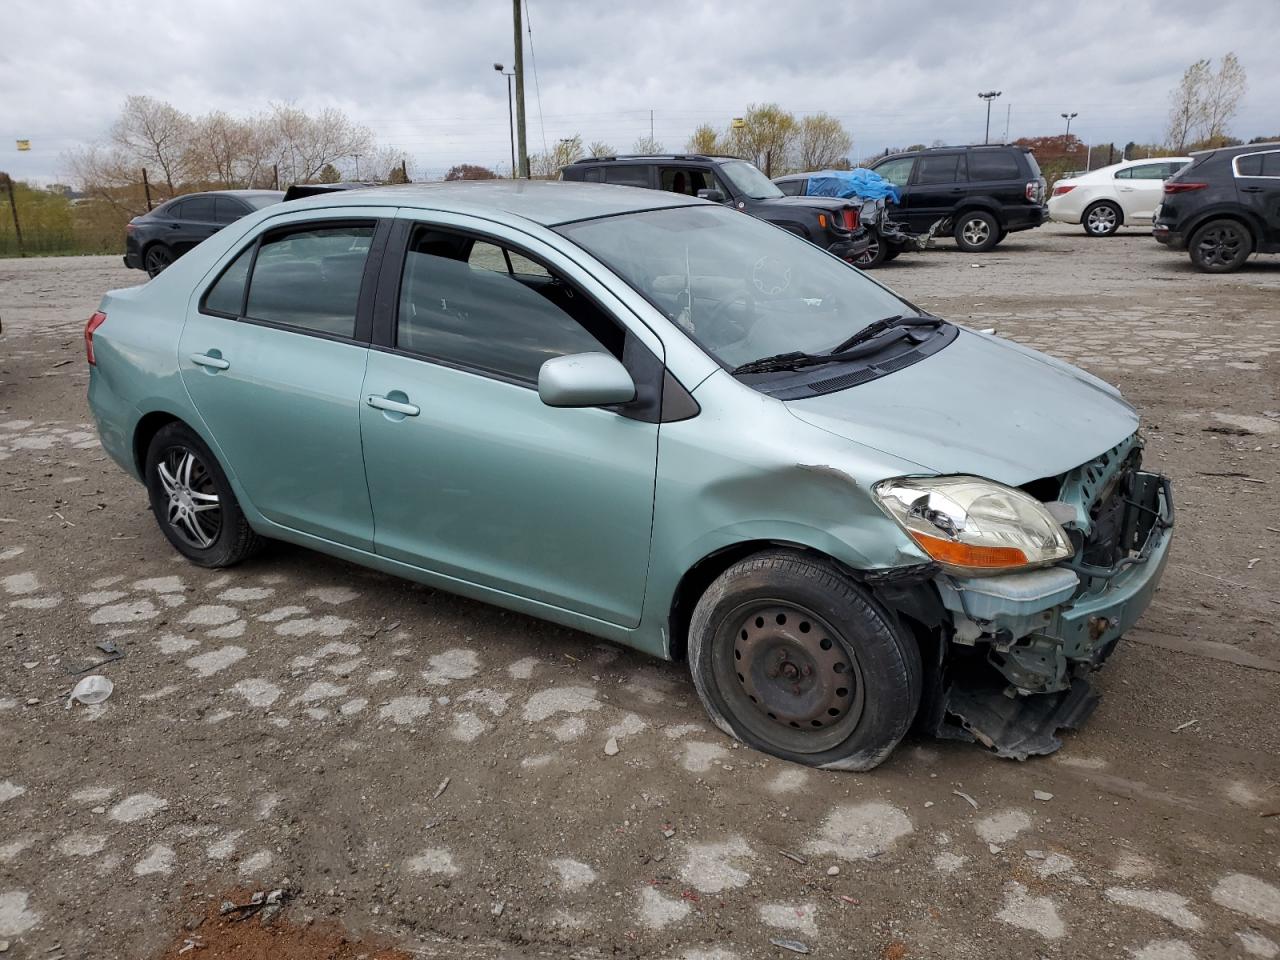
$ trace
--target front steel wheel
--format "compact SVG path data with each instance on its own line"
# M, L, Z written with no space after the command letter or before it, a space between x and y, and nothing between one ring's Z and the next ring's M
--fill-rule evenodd
M730 567L709 587L694 610L689 629L689 659L695 686L712 719L726 732L757 749L799 763L831 769L868 770L883 761L906 733L919 705L922 670L917 645L873 598L833 563L824 559L782 550L757 554Z

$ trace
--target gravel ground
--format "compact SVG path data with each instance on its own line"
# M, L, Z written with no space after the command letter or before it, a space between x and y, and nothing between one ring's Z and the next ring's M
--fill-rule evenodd
M663 664L572 632L281 545L229 573L194 569L174 555L148 515L144 491L102 456L86 405L81 326L104 290L140 280L113 258L0 260L0 938L17 957L150 957L201 932L185 929L228 890L297 886L291 919L330 921L429 957L652 957L721 960L790 956L771 940L798 940L819 957L938 958L1116 957L1149 960L1280 955L1280 816L1280 638L1280 259L1259 260L1234 276L1206 277L1135 230L1105 241L1057 226L1014 236L990 255L964 255L951 246L891 262L875 276L925 307L1069 359L1118 384L1145 416L1150 462L1174 477L1180 523L1167 576L1152 608L1098 678L1103 704L1058 755L1021 764L996 760L977 747L910 738L880 770L862 775L808 771L737 747L707 723L682 665ZM65 710L61 696L104 639L116 639L128 656L101 669L117 686L105 706Z

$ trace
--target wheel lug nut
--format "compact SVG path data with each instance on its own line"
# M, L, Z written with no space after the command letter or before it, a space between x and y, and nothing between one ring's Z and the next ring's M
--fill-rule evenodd
M803 676L810 676L813 672L811 665L805 665L802 670Z

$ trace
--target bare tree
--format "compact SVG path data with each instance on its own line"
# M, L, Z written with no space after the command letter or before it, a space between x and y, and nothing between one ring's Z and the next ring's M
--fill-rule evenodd
M499 178L493 169L478 165L465 163L451 167L444 177L445 181L468 180L490 180Z
M593 141L587 148L587 155L594 158L612 156L616 156L616 151L613 146L602 141Z
M637 155L650 156L658 155L664 152L664 145L653 137L647 135L637 138L632 147L632 153Z
M373 134L366 128L354 123L342 112L329 107L312 116L294 105L276 104L271 109L270 124L276 137L276 162L279 166L281 183L299 183L313 180L325 164L336 164L352 157L372 155L374 146Z
M584 156L582 140L580 134L569 138L562 139L548 151L532 155L529 160L531 178L540 179L554 179L558 177L561 168Z
M1228 53L1221 59L1218 72L1206 74L1203 90L1203 122L1201 139L1215 145L1227 137L1226 127L1238 111L1238 107L1248 85L1245 70L1234 53Z
M185 160L186 171L191 179L202 181L227 189L251 187L252 164L246 164L246 158L253 156L252 141L255 135L252 123L237 119L222 111L215 111L194 121L191 125Z
M804 116L800 121L795 135L794 166L800 171L814 171L833 167L840 161L846 159L853 146L853 141L839 120L825 113Z
M1199 60L1186 69L1179 84L1172 93L1166 140L1170 147L1180 153L1185 150L1187 143L1193 139L1194 132L1203 125L1205 116L1204 90L1210 74L1210 60Z
M146 96L135 95L127 98L121 114L111 130L111 140L124 156L139 164L159 171L172 196L176 191L176 185L182 182L186 172L185 161L188 156L192 124L189 117L169 104Z

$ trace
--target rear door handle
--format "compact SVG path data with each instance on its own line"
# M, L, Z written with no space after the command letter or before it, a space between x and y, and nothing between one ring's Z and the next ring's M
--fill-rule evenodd
M419 416L421 407L412 404L395 400L383 396L371 395L367 397L367 404L374 408L407 416Z
M1262 192L1263 188L1255 186L1246 187L1240 188L1241 192L1257 193Z
M230 366L230 362L219 357L196 353L198 354L191 354L189 358L194 364L218 370L227 370Z

